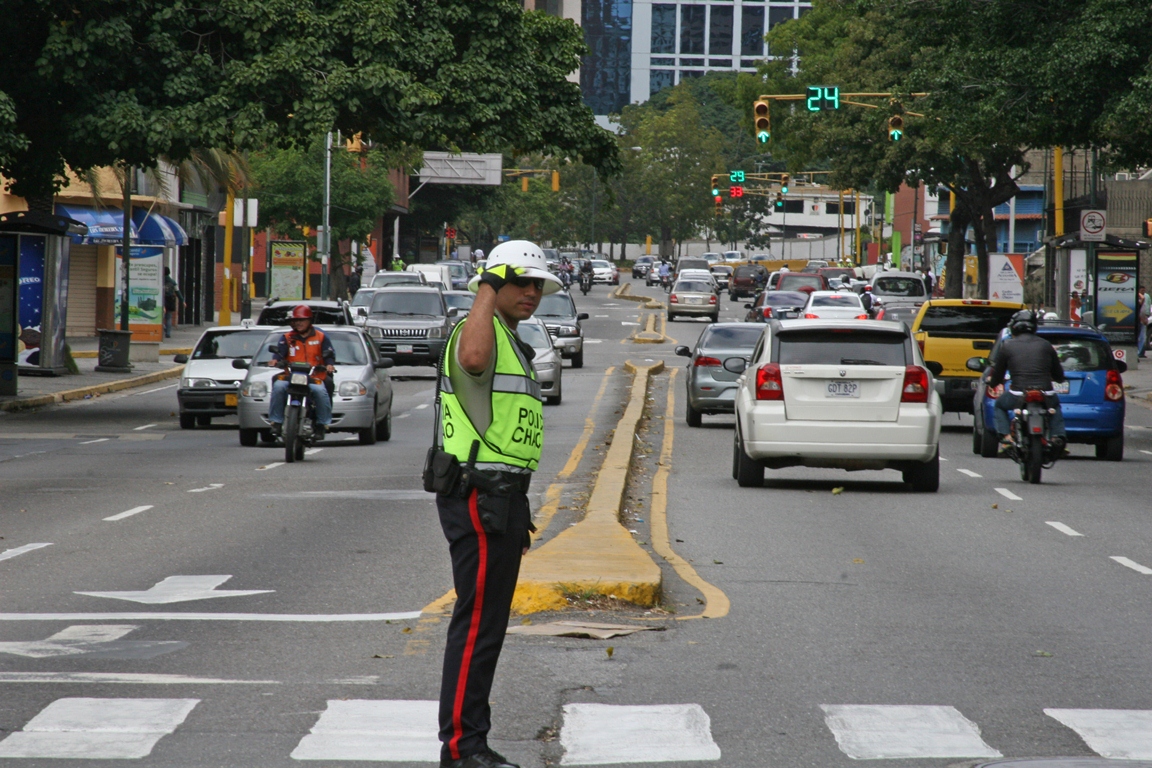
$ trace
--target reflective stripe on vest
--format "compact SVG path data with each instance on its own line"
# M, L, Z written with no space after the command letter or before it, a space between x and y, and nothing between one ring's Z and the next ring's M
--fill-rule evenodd
M462 463L467 461L474 441L481 443L476 458L478 466L513 470L535 470L540 457L543 437L543 413L539 387L534 370L517 345L512 333L499 318L494 318L496 345L496 360L491 393L491 423L483 435L479 434L462 407L449 378L449 364L454 359L456 345L464 322L459 323L451 334L444 355L441 388L441 426L444 450L455 455Z

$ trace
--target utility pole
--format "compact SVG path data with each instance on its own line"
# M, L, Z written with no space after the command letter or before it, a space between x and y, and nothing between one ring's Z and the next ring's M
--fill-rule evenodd
M332 132L330 131L326 134L325 153L325 175L323 224L324 228L323 241L323 248L321 252L321 296L326 299L329 297L329 269L331 249L330 216L331 198L331 172Z
M130 252L131 248L131 206L132 186L135 170L133 166L126 164L123 191L123 226L122 249L122 287L120 309L120 331L129 331Z

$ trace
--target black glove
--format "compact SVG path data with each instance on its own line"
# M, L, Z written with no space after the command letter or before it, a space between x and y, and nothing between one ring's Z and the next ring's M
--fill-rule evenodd
M507 264L501 264L488 269L483 270L480 275L480 282L489 285L498 293L503 286L507 283L509 279L519 274L519 270Z

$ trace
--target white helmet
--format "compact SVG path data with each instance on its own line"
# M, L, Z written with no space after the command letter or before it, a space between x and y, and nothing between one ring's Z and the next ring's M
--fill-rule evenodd
M531 241L514 240L497 244L488 255L484 269L489 270L501 264L506 264L516 268L521 276L531 278L540 278L544 280L543 294L547 295L562 289L563 285L560 279L548 270L546 258L541 248ZM470 280L468 287L470 291L477 292L481 275L479 273Z

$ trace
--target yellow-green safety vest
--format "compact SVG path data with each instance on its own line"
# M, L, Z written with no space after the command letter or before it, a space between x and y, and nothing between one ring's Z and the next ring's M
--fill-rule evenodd
M449 375L449 362L454 359L456 343L464 323L459 323L449 338L443 359L441 387L441 426L444 450L456 456L462 463L467 462L474 440L480 443L475 465L482 468L534 471L537 467L543 443L543 412L539 386L532 365L518 347L513 333L498 317L494 317L496 359L491 392L491 424L482 436L469 419L453 389Z

